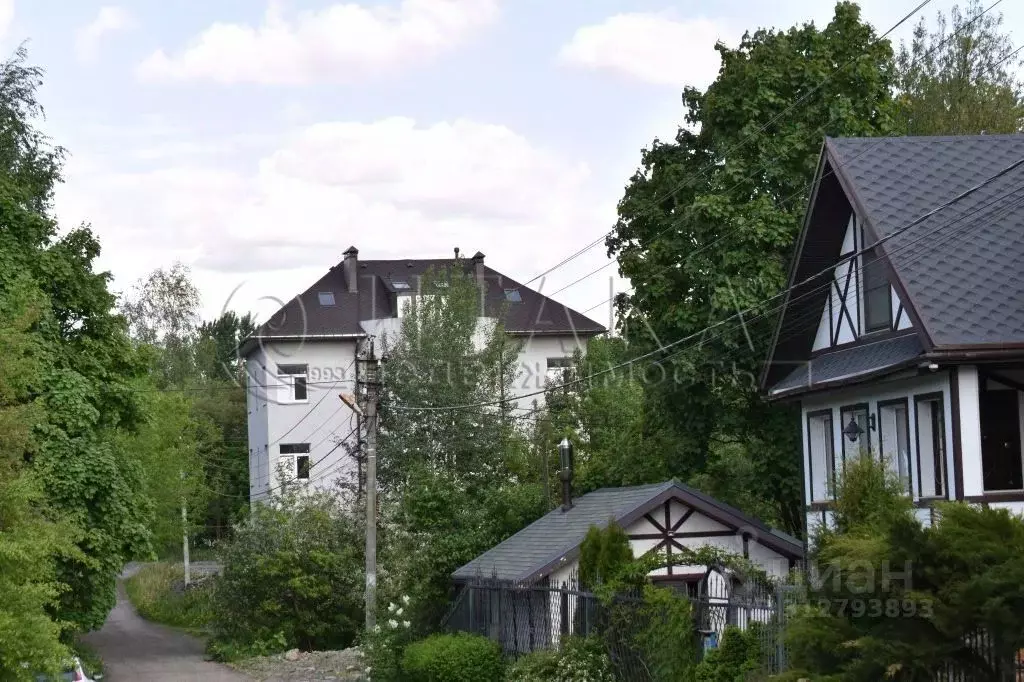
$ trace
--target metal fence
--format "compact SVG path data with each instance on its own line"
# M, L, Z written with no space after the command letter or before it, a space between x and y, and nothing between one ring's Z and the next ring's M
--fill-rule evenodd
M581 586L575 574L562 582L547 581L526 585L480 578L462 586L443 624L446 629L477 633L498 642L508 656L514 657L542 649L554 648L568 635L599 635L620 679L648 681L647 667L632 635L645 624L635 613L641 602L639 594L620 594L612 604L606 604ZM763 665L766 672L775 673L784 669L786 658L781 636L784 618L780 591L755 583L741 583L724 572L711 570L697 581L665 580L662 584L685 592L694 609L695 630L691 641L680 642L678 646L692 646L701 651L720 642L726 627L733 626L745 630L755 625L764 652Z

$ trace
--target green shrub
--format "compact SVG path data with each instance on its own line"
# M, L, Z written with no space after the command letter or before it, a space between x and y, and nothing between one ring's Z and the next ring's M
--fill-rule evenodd
M647 585L643 589L643 602L636 610L636 631L634 642L651 674L651 678L657 682L682 682L692 680L698 657L692 606L685 596L674 589Z
M584 638L571 636L563 639L558 662L555 682L616 682L611 661L604 648L602 641L598 638L593 636Z
M413 682L500 682L503 677L504 667L500 646L485 637L464 633L434 635L409 645L405 650L402 660L403 679Z
M189 588L184 590L184 570L182 564L156 563L145 566L137 573L126 581L125 587L131 601L141 616L149 620L172 626L196 630L205 630L213 619L213 580L207 579Z
M591 587L611 581L626 567L633 562L633 554L628 536L625 531L614 522L610 522L604 530L592 525L580 547L579 575L581 582L586 586Z
M719 646L709 651L696 667L696 682L744 682L755 672L761 668L761 649L756 626L745 632L734 626L727 626L724 632Z
M362 531L333 494L318 492L302 495L291 493L283 495L273 503L255 505L248 519L236 529L234 539L222 548L223 572L217 582L211 653L226 659L236 652L259 649L268 653L293 647L308 651L346 648L351 644L363 621L363 580Z
M552 649L546 649L533 652L520 657L509 666L506 675L506 682L552 682L557 679L559 658L559 651Z

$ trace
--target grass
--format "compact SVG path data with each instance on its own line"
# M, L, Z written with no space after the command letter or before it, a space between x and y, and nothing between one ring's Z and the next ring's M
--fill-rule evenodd
M189 630L204 635L212 617L212 585L208 580L205 584L186 591L182 590L184 572L182 564L156 563L144 566L140 571L125 582L125 588L132 603L142 617L152 621Z
M74 654L78 657L82 664L82 666L88 677L92 678L103 674L103 665L102 660L96 652L89 646L77 640L72 646Z

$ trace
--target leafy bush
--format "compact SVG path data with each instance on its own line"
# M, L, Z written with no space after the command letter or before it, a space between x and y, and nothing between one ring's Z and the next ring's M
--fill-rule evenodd
M397 682L402 679L400 661L404 651L411 638L411 622L407 620L410 598L404 594L398 604L390 603L387 608L387 615L384 623L376 625L373 632L363 634L362 649L367 665L367 672L375 682Z
M761 667L761 650L756 627L753 623L751 629L743 631L734 626L726 627L720 645L708 652L696 668L696 682L743 682Z
M644 660L653 680L660 682L680 682L693 679L693 671L698 659L692 606L686 597L673 589L648 585L643 588L643 601L637 610L637 630L633 640Z
M413 682L499 682L503 679L504 667L500 646L485 637L464 633L434 635L409 645L405 650L402 660L403 679Z
M363 589L362 530L343 508L336 495L324 492L302 494L287 492L272 504L256 505L248 519L237 528L233 541L225 545L222 556L224 568L216 586L212 653L224 657L255 647L267 653L293 647L305 650L345 648L351 644L363 620Z
M208 579L184 589L184 572L182 564L154 563L146 566L126 581L125 586L128 596L140 615L149 620L172 626L196 630L202 630L208 627L213 618L213 579Z
M591 636L586 638L576 637L567 637L563 640L555 678L555 682L615 682L611 661L605 650L602 642L599 638Z
M536 651L518 658L508 668L506 676L506 682L551 682L557 678L559 659L559 651L552 649L545 649Z
M592 525L580 547L579 573L581 582L589 587L613 580L634 558L628 535L623 529L611 521L606 528L602 529Z

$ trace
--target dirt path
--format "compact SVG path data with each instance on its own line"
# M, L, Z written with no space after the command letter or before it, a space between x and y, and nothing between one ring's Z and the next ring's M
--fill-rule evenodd
M204 645L200 640L175 630L149 622L140 617L130 603L122 585L118 583L117 603L102 629L86 636L83 640L93 647L103 659L105 670L104 682L132 682L139 680L154 682L240 682L252 679L225 666L204 660Z

